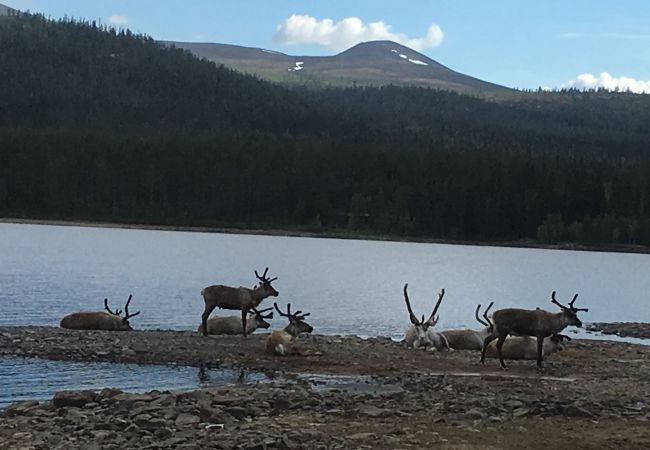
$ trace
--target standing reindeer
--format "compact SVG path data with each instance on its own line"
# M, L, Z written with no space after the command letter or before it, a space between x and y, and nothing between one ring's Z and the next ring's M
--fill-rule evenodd
M303 320L311 313L303 313L299 310L292 314L291 311L291 303L287 304L287 312L283 313L279 308L275 302L274 307L280 315L289 319L289 324L282 330L274 330L268 337L266 343L266 349L268 353L278 355L286 355L295 354L305 356L314 355L318 354L307 352L297 346L295 341L301 333L311 333L314 328Z
M217 335L233 335L241 333L242 325L241 317L236 316L219 316L208 319L208 334ZM249 316L247 321L246 330L248 334L252 334L257 329L267 329L271 326L265 319L273 319L273 312L266 314L263 313L274 309L271 307L260 310L253 308L249 311ZM202 333L202 325L199 325L198 332Z
M478 305L475 311L475 319L485 327L479 330L464 329L440 331L440 333L446 338L450 348L457 350L482 350L484 341L492 332L492 326L489 322L487 314L493 305L492 301L484 311L483 316L486 321L481 320L479 315L481 304Z
M577 316L577 312L583 311L587 312L588 308L577 308L573 306L578 296L577 293L567 307L561 304L555 298L555 291L553 290L551 302L560 307L561 311L557 313L553 313L539 309L529 310L512 308L495 311L492 317L494 328L492 333L484 341L480 363L484 364L487 348L491 341L497 339L496 347L502 369L506 367L503 359L502 348L508 334L515 334L523 336L533 336L537 338L537 367L542 368L544 338L560 333L565 327L573 325L581 328L582 323Z
M222 285L213 285L205 288L200 292L204 299L205 307L202 316L202 335L208 336L208 329L207 320L212 311L217 307L224 309L235 310L241 310L242 333L245 338L247 335L247 316L248 312L259 305L263 299L271 296L276 297L280 294L272 287L271 283L277 279L277 277L271 279L267 278L268 266L261 277L255 269L255 275L260 283L252 289L244 287L240 287L236 288Z
M406 347L412 347L417 349L421 347L426 350L428 347L435 348L440 351L444 349L449 350L449 344L445 336L440 333L434 331L433 328L438 321L439 317L435 316L445 294L444 288L439 293L437 302L429 318L425 322L423 314L421 321L416 317L412 310L407 292L408 282L403 289L404 298L412 325L407 331L405 338Z
M101 311L90 312L86 311L77 312L66 315L60 322L61 328L84 330L100 330L123 331L132 331L133 329L129 323L129 319L138 315L140 311L133 314L129 314L128 308L133 295L129 295L124 309L125 317L121 317L122 310L112 311L109 307L107 298L104 299L104 305L107 312Z

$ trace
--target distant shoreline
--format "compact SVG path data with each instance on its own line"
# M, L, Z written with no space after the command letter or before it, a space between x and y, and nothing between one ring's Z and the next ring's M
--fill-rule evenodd
M197 226L153 225L149 224L71 220L35 219L4 217L0 219L0 223L40 225L71 226L83 227L129 229L212 233L227 234L274 236L332 239L343 239L394 242L427 243L434 244L480 246L523 248L582 251L650 254L650 247L628 244L588 245L573 243L543 244L530 240L508 241L477 241L395 236L391 235L380 235L357 233L333 232L315 232L279 229L255 229Z

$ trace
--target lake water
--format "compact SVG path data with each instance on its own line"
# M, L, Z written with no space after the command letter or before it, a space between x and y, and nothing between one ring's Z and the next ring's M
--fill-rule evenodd
M417 315L429 314L441 288L447 292L439 311L439 328L478 327L472 315L477 303L495 302L495 308L514 307L557 309L549 302L551 290L557 290L559 301L566 302L579 292L577 305L591 310L580 315L584 322L615 321L650 321L650 255L328 239L12 224L0 224L0 325L57 325L65 314L80 310L102 310L104 297L109 297L112 306L121 308L130 293L134 293L130 312L143 311L131 323L137 329L196 329L203 309L200 289L211 284L255 285L253 270L270 266L270 275L280 277L274 284L280 294L277 301L311 313L308 319L318 333L401 337L409 322L402 295L403 284L408 281L411 300ZM264 375L214 369L201 374L198 369L185 367L62 362L14 358L0 359L0 408L12 401L49 398L61 389L98 389L109 386L137 392L155 389L180 390L243 381L262 381ZM283 327L286 321L276 316L271 326ZM266 299L262 305L271 306L273 300Z
M265 382L268 378L263 373L228 369L208 369L202 370L192 367L164 365L158 366L130 364L117 364L97 362L93 363L53 361L37 359L9 358L0 358L0 409L14 402L28 400L50 400L56 391L81 389L100 390L106 387L117 387L128 392L143 392L155 389L162 390L189 390L204 387L240 383Z
M273 301L312 313L308 319L317 333L401 337L409 322L402 295L403 283L408 282L411 301L416 314L429 314L441 288L447 289L440 311L439 328L479 327L472 315L477 303L495 302L495 308L513 307L557 309L550 302L550 291L556 290L560 301L566 303L578 292L577 306L590 308L589 312L579 314L584 322L613 321L650 321L650 255L393 242L120 229L46 225L0 224L0 325L57 325L65 314L80 310L103 310L103 298L108 297L112 306L122 308L129 294L134 294L130 312L143 311L131 324L137 329L196 329L203 309L201 288L213 284L242 285L252 287L256 281L252 270L270 266L269 275L279 277L274 285L280 293L279 298L265 300L262 306L272 306ZM276 315L271 327L283 327L286 321Z

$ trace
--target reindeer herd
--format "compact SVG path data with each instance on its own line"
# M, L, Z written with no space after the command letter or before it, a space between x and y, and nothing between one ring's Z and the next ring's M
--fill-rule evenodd
M411 324L403 341L408 348L443 351L456 350L470 350L481 351L481 364L485 363L485 357L499 358L501 367L505 369L504 359L515 360L536 360L540 369L544 357L562 349L564 340L572 340L559 332L570 326L583 326L576 313L589 309L574 307L578 294L565 306L557 301L553 290L550 301L561 309L554 313L539 308L532 310L513 308L501 309L489 314L493 301L483 310L482 320L479 316L481 304L477 306L473 317L483 326L477 330L471 329L434 330L439 318L437 313L446 292L441 289L431 315L425 320L425 314L419 319L413 312L408 294L408 284L404 284L403 295ZM291 312L291 303L287 304L286 312L282 311L274 301L272 308L257 309L266 297L277 297L280 293L271 285L277 278L268 278L268 266L261 276L254 270L258 282L254 288L213 285L200 290L204 301L204 309L198 331L202 336L214 335L241 334L245 337L258 329L267 329L271 326L267 320L273 318L273 309L282 317L286 317L290 323L283 329L271 331L266 341L266 352L275 355L321 355L300 347L296 341L301 334L313 332L313 327L304 320L309 314L301 311ZM108 298L104 300L105 311L90 312L82 311L67 315L61 321L60 326L69 329L122 331L133 331L128 320L141 313L130 314L128 308L132 298L130 294L124 309L124 317L121 310L111 310L108 305ZM216 307L223 309L240 311L241 316L225 316L209 317Z

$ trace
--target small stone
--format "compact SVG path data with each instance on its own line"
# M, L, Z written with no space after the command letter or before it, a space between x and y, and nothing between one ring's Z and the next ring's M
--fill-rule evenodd
M200 418L194 415L185 413L180 413L175 421L176 425L181 428L194 426L200 422Z

